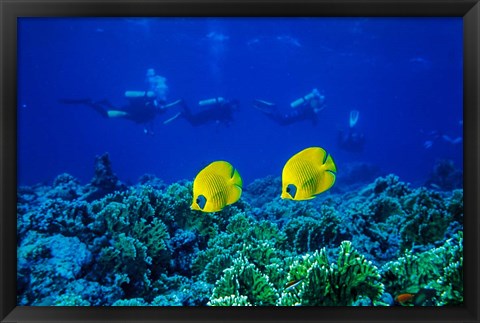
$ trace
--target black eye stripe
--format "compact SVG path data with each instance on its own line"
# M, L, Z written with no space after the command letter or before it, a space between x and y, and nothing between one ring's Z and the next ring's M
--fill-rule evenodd
M296 198L295 197L297 190L296 186L293 184L288 184L286 190L286 191L292 198Z
M199 195L196 200L196 202L199 207L199 208L203 210L204 209L207 202L207 200L205 196L203 195Z

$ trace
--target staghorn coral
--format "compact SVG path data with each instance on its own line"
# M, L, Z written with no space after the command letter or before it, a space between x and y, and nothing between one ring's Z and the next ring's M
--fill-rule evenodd
M300 283L295 289L284 290L277 305L329 306L343 306L352 305L359 297L368 298L372 304L379 301L383 293L384 289L383 285L380 281L380 275L376 266L374 265L352 247L352 243L348 241L343 241L340 246L337 261L333 263L329 262L325 248L315 252L311 255L307 254L300 259L293 262L288 275L288 281L300 281Z
M249 302L247 296L239 295L241 296L231 295L229 296L221 297L213 299L209 301L208 305L213 306L252 306Z
M362 255L357 252L349 241L343 241L340 246L337 261L333 263L329 262L326 248L321 249L296 259L290 257L281 259L275 264L271 264L262 268L249 260L252 256L250 252L253 246L244 244L244 248L237 253L237 257L232 260L232 266L223 271L223 275L216 283L210 300L209 305L227 305L244 300L252 305L311 306L353 305L359 298L367 299L371 304L386 305L381 301L384 289L378 269ZM288 289L283 287L287 281L299 282L294 286ZM281 268L289 267L288 272Z

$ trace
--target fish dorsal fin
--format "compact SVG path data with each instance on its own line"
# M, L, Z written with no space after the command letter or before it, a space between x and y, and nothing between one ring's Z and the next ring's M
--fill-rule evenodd
M311 148L307 148L296 154L295 158L296 157L300 158L304 160L307 160L315 164L323 164L325 161L327 154L327 153L323 148L317 147L309 147Z
M319 194L327 190L332 187L335 181L336 177L336 166L332 158L323 148L319 147L311 147L302 151L297 155L301 158L308 161L311 165L315 165L315 169L318 174L318 179L320 179L316 181L316 187L314 195Z
M226 179L228 179L231 177L234 170L233 166L229 163L225 161L215 161L208 165L205 169L207 172L214 173L221 176Z

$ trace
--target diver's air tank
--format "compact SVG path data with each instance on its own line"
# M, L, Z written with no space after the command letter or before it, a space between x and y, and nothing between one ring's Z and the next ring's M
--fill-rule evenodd
M107 116L110 118L118 118L125 117L128 113L124 111L114 110L108 110L107 112Z
M318 95L318 90L314 89L312 92L290 103L291 108L296 108L301 105L311 100L316 96Z
M152 91L125 91L125 94L124 94L126 98L131 98L146 97L151 98L155 97L155 93Z
M221 103L222 103L226 100L222 97L218 97L209 99L201 100L198 103L199 106L207 106L216 104Z

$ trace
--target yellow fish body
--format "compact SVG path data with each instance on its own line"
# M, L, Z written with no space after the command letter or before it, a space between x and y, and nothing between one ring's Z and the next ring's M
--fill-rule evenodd
M237 170L229 163L225 161L215 161L210 164L200 171L195 178L193 184L193 200L190 208L193 210L198 210L204 212L215 212L220 211L226 206L234 203L239 200L242 192L242 180Z
M284 166L282 174L282 192L281 199L304 200L311 199L332 187L336 178L336 166L331 156L323 148L317 147L311 147L305 149L291 157Z

